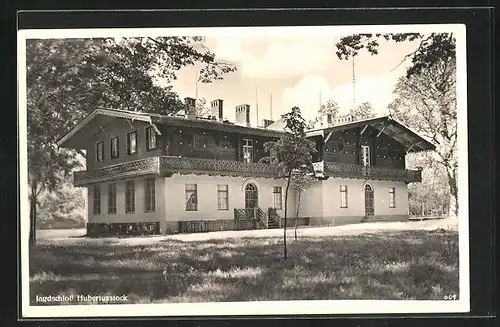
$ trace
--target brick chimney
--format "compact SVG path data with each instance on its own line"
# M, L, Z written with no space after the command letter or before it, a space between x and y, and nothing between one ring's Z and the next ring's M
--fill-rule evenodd
M250 126L250 105L244 104L235 107L235 124L243 126Z
M193 98L189 97L185 97L184 101L185 107L185 118L188 119L195 119L196 117L196 100Z
M211 115L216 118L214 119L221 122L223 121L223 100L221 99L218 99L211 101Z

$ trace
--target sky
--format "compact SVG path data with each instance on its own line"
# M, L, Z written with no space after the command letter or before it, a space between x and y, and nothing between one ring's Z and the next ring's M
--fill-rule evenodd
M315 118L319 106L331 98L340 105L340 114L347 114L354 103L370 102L378 115L388 114L387 106L392 100L392 92L399 77L404 76L409 61L399 65L405 56L417 48L418 42L408 42L394 43L381 40L379 54L374 56L364 52L357 56L354 63L355 81L355 90L353 98L353 60L341 60L337 58L335 44L344 35L278 36L231 35L217 36L212 35L205 38L205 45L221 61L236 64L237 70L224 76L223 80L210 83L198 83L198 98L204 98L209 102L215 99L223 99L224 117L234 122L234 107L241 104L250 104L252 126L264 119L278 119L280 115L288 111L294 106L299 106L304 117L309 120ZM182 97L196 97L196 73L202 67L198 65L182 68L178 73L178 79L172 83L175 91Z

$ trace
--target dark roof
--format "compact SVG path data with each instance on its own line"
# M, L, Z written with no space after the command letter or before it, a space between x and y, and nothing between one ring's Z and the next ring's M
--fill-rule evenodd
M60 146L65 146L75 133L82 129L95 117L99 115L106 116L110 118L122 118L143 121L150 124L159 123L185 127L190 127L251 135L274 137L281 137L284 132L282 129L284 123L280 120L271 125L267 128L236 125L229 122L222 122L203 118L189 119L183 117L169 116L151 113L110 109L96 109L85 117L56 143ZM379 117L373 118L310 130L305 133L309 136L320 135L326 136L331 132L362 127L369 126L383 133L399 142L405 146L408 152L415 152L426 151L435 149L435 145L402 123L388 116Z
M331 132L333 132L369 126L394 139L405 146L408 152L417 152L435 150L436 146L432 142L421 136L410 128L392 117L386 116L376 117L327 127L306 131L309 136L319 135L323 134L325 136Z
M231 132L249 135L265 136L272 137L280 137L282 132L259 127L242 126L227 122L221 122L204 118L188 119L183 117L169 116L151 113L111 109L95 109L77 124L67 133L57 141L58 146L65 146L77 132L85 128L85 126L97 116L105 116L109 119L116 118L122 118L143 121L152 124L159 124L163 123L177 126L216 130L226 132Z

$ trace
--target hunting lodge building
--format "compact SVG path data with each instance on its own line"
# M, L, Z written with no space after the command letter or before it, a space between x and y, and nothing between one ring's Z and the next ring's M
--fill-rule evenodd
M258 162L265 156L263 143L278 140L283 134L284 121L264 120L261 126L250 126L250 105L240 105L235 108L235 122L224 120L223 100L211 101L211 118L195 117L195 98L185 98L185 115L167 116L138 112L103 109L96 109L57 142L60 147L86 151L86 170L74 172L74 185L87 188L88 205L87 235L116 234L150 234L267 228L276 228L283 225L285 180L278 177L277 165ZM297 193L291 190L288 201L289 224L312 225L328 226L369 221L403 221L408 219L408 183L421 182L421 170L405 170L405 155L410 152L433 150L434 145L389 116L354 121L348 116L332 119L328 117L324 127L307 130L307 137L315 143L317 151L314 155L315 182L302 193L299 216L295 218Z

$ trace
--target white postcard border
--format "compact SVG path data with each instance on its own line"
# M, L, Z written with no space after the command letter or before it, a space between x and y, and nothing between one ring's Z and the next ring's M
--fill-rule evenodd
M255 27L166 28L112 29L56 29L18 30L18 103L20 203L20 220L21 302L22 318L87 317L188 316L265 315L360 314L421 313L455 313L470 311L468 196L467 87L466 44L466 29L464 24L416 24L412 25L331 26ZM212 36L216 35L233 36L261 35L272 36L327 36L343 35L361 33L386 33L388 32L408 33L453 32L456 36L457 76L457 120L458 138L457 143L459 187L458 202L460 206L459 223L459 300L439 301L413 301L357 300L234 302L173 304L123 304L30 306L29 287L29 214L27 166L27 137L26 80L22 77L26 76L26 39L107 37L148 36Z

